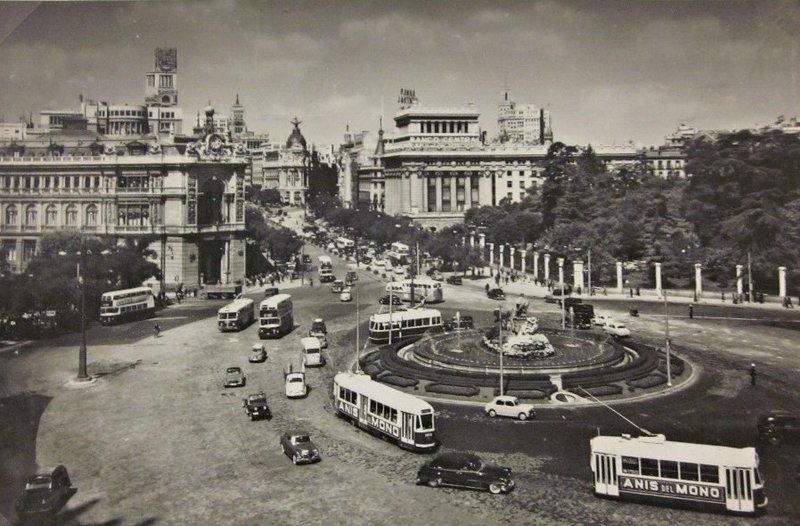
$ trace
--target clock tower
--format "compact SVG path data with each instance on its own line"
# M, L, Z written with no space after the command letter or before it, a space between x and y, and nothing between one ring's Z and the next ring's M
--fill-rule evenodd
M178 102L177 77L177 48L156 48L155 53L154 67L153 71L146 73L145 102L148 106L156 106L167 107L176 106Z

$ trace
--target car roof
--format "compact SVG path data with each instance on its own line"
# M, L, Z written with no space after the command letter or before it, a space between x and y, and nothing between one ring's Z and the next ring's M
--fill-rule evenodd
M291 429L293 430L289 430L284 433L287 436L300 436L298 435L311 436L309 435L311 434L304 430L300 429Z
M503 396L499 396L495 397L495 400L518 400L518 397L514 396L506 395L501 395Z
M227 372L241 372L241 368L239 367L228 367L226 371Z

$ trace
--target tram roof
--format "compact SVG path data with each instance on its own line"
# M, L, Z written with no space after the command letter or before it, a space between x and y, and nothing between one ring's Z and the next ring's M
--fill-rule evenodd
M379 382L372 380L370 376L365 374L358 374L350 372L341 372L335 375L334 381L337 385L357 392L366 396L370 399L384 404L401 411L420 413L428 409L433 415L433 407L428 403L414 396L392 388Z
M754 447L737 448L717 445L670 441L663 435L632 437L628 435L620 436L595 436L590 440L592 452L667 460L728 466L747 467L758 467L758 457Z
M391 313L377 313L370 316L370 322L388 322L391 320L393 322L409 319L414 319L426 317L432 318L437 316L441 318L441 312L435 309L419 308L400 311L395 311Z

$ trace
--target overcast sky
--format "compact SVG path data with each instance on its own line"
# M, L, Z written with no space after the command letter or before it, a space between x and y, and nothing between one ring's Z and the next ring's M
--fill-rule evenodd
M800 115L800 6L797 2L745 1L519 1L237 1L228 1L0 3L0 112L7 122L43 109L78 109L78 94L112 103L142 104L144 96L144 74L152 69L154 47L177 47L179 100L190 131L196 113L210 102L226 115L238 92L249 129L283 142L292 130L288 120L297 115L309 143L338 145L348 123L352 131L377 129L382 107L387 130L392 130L399 88L413 88L424 106L463 106L473 100L481 114L481 126L492 135L497 131L497 104L505 87L516 101L550 108L555 139L574 144L658 143L681 122L703 129L730 129L770 123L779 115Z

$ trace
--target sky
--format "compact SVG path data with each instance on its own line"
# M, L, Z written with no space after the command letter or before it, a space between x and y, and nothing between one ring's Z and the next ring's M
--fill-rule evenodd
M143 104L145 73L152 69L155 47L178 48L178 90L187 132L210 100L219 113L228 114L237 94L245 108L248 129L283 142L290 134L295 115L309 144L340 144L346 129L376 131L382 114L386 131L392 131L400 88L414 89L423 107L463 107L472 101L481 113L480 124L490 137L497 134L497 104L507 88L513 100L550 109L555 139L570 144L622 144L657 145L681 123L705 130L746 128L800 115L800 8L798 1L659 1L623 0L567 1L307 0L291 1L181 0L124 2L0 2L0 114L7 122L44 109L78 109L80 96L117 104Z

